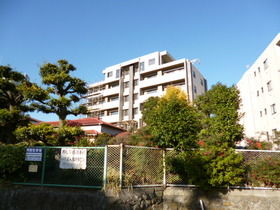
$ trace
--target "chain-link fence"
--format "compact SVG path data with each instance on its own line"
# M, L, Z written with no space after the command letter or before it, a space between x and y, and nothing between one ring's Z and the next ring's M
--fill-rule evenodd
M26 161L21 171L21 175L17 183L34 185L61 186L72 186L97 187L101 187L103 186L105 147L80 148L82 147L77 148L49 147L38 147L34 148L27 148L26 154ZM84 163L85 167L75 164L78 163ZM40 149L40 153L32 152Z
M41 153L34 158L30 152L31 158L27 158L21 171L21 175L17 183L20 184L58 186L83 187L100 188L106 187L110 188L133 187L158 186L177 186L188 185L187 181L182 179L176 174L171 172L166 164L166 158L175 157L180 153L172 149L165 150L156 148L118 145L109 145L105 147L35 147L40 149ZM280 164L280 151L241 150L235 150L244 156L244 165L247 171L249 178L253 174L259 164ZM252 185L256 186L259 184L251 181ZM76 164L78 159L78 165Z

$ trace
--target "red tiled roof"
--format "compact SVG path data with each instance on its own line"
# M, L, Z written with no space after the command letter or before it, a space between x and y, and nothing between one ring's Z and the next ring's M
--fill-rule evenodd
M30 117L29 117L31 121L38 122L36 123L42 122L40 120Z
M103 121L98 118L82 118L84 119L68 120L67 121L67 125L70 126L79 126L94 125L101 124L116 128L120 130L125 131L125 129L121 128L109 123ZM58 127L59 125L59 121L52 121L48 122L39 122L38 124L46 123L49 124L53 125L54 127Z

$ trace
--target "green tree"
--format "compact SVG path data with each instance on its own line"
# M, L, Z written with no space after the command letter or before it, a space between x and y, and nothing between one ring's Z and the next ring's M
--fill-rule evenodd
M170 169L170 171L176 173L188 183L197 185L207 189L213 187L235 185L240 184L243 180L245 170L242 166L243 157L239 154L235 153L234 147L236 142L241 139L243 130L242 126L238 123L240 118L238 111L240 100L238 91L234 86L230 87L218 83L211 88L205 95L198 96L195 106L199 113L202 126L199 135L200 139L199 143L200 149L188 151L183 151L176 156L168 158Z
M87 93L86 83L82 80L76 77L71 76L70 73L77 69L71 64L69 64L67 60L58 60L57 64L48 63L41 66L40 69L40 73L42 80L43 85L48 86L45 90L49 95L45 98L40 100L36 103L31 104L40 111L47 113L55 113L59 118L60 123L60 127L66 126L66 116L71 115L87 114L87 109L84 105L79 105L73 109L74 104L80 101L82 95Z
M244 180L244 175L245 171L242 165L243 161L243 156L235 152L234 148L229 148L225 150L223 147L212 146L210 147L204 147L198 150L187 151L183 151L178 154L174 156L168 157L167 161L169 168L169 172L178 174L181 179L185 182L189 184L193 184L201 187L204 189L209 189L213 187L218 187L222 186L227 187L232 185L236 185L241 184Z
M79 141L83 136L84 135L84 131L80 128L82 127L74 126L62 126L64 127L59 127L55 134L55 140L52 145L65 146L73 145L75 141L76 142Z
M17 138L21 141L25 141L30 143L31 145L42 142L43 145L53 145L54 140L55 141L54 137L55 131L54 127L52 125L45 123L41 123L43 124L36 125L30 124L27 126L22 126L18 128L17 129L15 132Z
M203 128L200 133L200 136L206 144L221 145L226 143L230 147L234 147L236 142L240 141L243 136L243 127L239 123L240 118L241 116L238 111L240 104L239 92L235 86L228 87L220 83L215 84L217 85L212 86L210 90L203 95L199 95L195 103L198 110L200 111Z
M28 80L28 77L19 72L15 71L9 66L0 66L0 141L7 143L16 143L16 137L14 134L15 129L22 125L27 125L29 121L29 117L25 114L29 111L34 111L28 104L31 100L38 97L34 89L36 85ZM29 98L31 92L33 92L33 98Z
M197 135L200 130L200 124L197 113L194 107L189 103L187 99L187 95L179 88L173 86L169 86L166 93L162 98L150 98L144 103L143 108L143 117L144 121L148 126L151 133L154 137L155 144L161 147L173 147L179 149L188 150L197 147L197 142L198 138Z
M112 137L110 134L106 133L101 133L103 134L98 135L95 141L94 140L94 145L97 146L103 146L107 145L110 140Z

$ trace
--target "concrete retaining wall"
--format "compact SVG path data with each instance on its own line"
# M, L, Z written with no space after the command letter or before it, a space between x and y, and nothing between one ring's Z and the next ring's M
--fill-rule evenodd
M265 210L278 210L280 207L280 190L227 190L211 191L205 192L196 188L171 187L163 188L146 188L128 189L120 191L106 191L91 189L61 188L49 187L13 186L0 186L0 210L44 210L55 209L64 210L90 210L95 209L102 210L113 209L128 210L132 209L165 210L201 209L200 200L203 202L205 210L226 210L230 209Z

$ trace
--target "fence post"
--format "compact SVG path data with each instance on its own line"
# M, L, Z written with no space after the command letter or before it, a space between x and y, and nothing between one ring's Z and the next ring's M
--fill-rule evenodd
M107 172L108 160L107 162L108 158L107 159L108 155L108 148L107 144L104 148L104 164L103 179L103 188L105 188L107 183Z
M166 187L166 161L165 163L166 157L166 149L163 149L163 186Z
M45 184L44 183L45 171L46 159L47 147L44 147L43 150L44 150L43 157L43 161L42 172L41 181L41 185Z
M123 143L121 143L120 146L120 173L119 171L120 175L120 183L119 187L122 188L123 176Z

